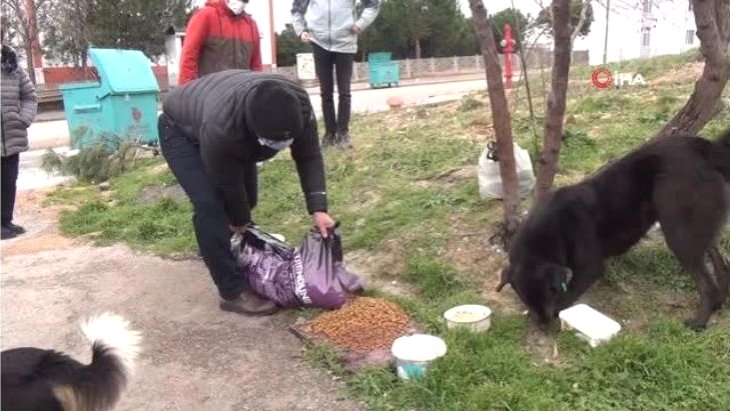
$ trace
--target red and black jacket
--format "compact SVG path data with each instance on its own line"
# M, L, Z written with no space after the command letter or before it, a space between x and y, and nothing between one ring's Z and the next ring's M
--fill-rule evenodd
M260 44L260 36L257 25L251 15L245 13L239 16L234 15L222 0L209 0L204 7L195 12L188 23L182 49L180 73L177 84L181 85L204 75L228 69L246 69L256 71L262 71Z

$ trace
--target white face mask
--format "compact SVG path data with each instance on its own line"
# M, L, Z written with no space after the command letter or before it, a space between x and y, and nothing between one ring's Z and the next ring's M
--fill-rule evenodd
M241 0L226 0L227 7L236 15L241 15L245 10L246 6L246 2L245 2Z

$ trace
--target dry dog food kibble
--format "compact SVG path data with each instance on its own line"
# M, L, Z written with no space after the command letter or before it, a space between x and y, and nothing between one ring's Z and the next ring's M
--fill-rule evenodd
M310 328L313 332L325 335L338 345L355 351L366 352L376 349L390 346L396 338L404 334L409 326L409 318L403 309L396 304L382 299L367 297L357 297L338 310L325 313L311 322Z

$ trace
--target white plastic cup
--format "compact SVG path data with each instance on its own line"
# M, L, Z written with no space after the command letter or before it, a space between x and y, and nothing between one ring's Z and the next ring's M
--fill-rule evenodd
M431 362L445 355L447 351L446 343L440 338L432 335L422 334L416 334L400 337L395 340L391 348L391 352L396 360L396 367L398 377L403 380L408 380L419 379L424 377Z

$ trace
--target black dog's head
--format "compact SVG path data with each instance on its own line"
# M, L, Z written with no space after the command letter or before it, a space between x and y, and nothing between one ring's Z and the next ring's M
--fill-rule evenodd
M567 288L573 272L568 268L551 262L529 262L511 263L501 272L501 280L496 289L499 293L505 285L510 284L522 301L528 308L533 318L542 329L548 327L561 309L559 302L563 294L567 292Z

